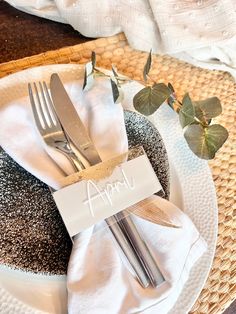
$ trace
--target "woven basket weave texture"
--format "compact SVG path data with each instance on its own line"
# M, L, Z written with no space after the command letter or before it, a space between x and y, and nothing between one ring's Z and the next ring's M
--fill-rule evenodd
M160 82L166 83L171 82L178 92L178 96L182 97L187 90L194 99L202 99L213 96L219 97L222 103L223 109L223 114L219 116L218 121L228 129L229 133L229 137L227 141L217 154L214 160L209 163L212 172L217 194L219 210L219 228L216 252L212 268L207 281L197 301L193 307L191 313L198 314L215 314L222 313L231 303L236 297L236 85L232 77L228 74L224 72L207 70L199 68L165 55L158 55L153 57L153 64L150 75ZM110 68L111 64L115 64L118 71L130 77L135 80L141 80L143 67L146 61L147 54L131 49L122 33L112 37L100 39L69 47L6 63L0 64L0 77L32 67L49 64L70 63L86 63L90 58L92 50L96 51L98 65L105 68Z

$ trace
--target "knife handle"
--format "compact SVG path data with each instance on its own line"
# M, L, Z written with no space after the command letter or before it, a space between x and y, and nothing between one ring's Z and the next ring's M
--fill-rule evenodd
M129 263L131 266L135 274L141 285L145 288L149 287L150 282L148 277L143 267L143 266L135 252L130 242L121 228L119 222L114 215L105 220L109 228L120 247Z
M162 282L166 281L165 280L147 245L144 240L143 240L134 223L131 217L124 214L124 212L119 212L119 213L115 215L119 221L119 224L121 228L128 238L132 246L139 258L148 276L153 287L159 286Z

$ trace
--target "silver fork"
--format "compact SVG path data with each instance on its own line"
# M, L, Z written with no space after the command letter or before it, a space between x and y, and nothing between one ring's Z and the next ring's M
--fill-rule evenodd
M28 85L29 95L34 118L38 130L46 144L47 145L54 148L67 157L76 172L85 168L83 164L76 155L70 145L70 141L66 136L62 127L56 115L51 98L49 94L47 86L45 82L38 82L40 93L39 92L36 83L33 83L34 89L34 94L33 89L30 83ZM148 287L150 282L141 262L136 254L134 249L131 244L129 239L126 236L115 217L108 217L106 221L112 233L134 271L138 279L143 287Z
M83 165L74 152L68 140L56 115L48 89L46 84L43 80L43 83L40 82L38 83L39 89L34 81L33 85L34 89L34 94L33 89L30 83L28 84L28 88L31 105L35 121L37 128L46 144L47 145L57 150L65 156L73 167L74 171L77 171L83 169Z

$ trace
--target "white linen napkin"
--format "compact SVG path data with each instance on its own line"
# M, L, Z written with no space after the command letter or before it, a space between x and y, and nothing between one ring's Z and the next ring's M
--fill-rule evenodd
M168 214L177 225L182 225L178 229L163 227L134 216L134 220L140 232L149 244L166 279L164 283L156 289L143 289L121 261L119 249L116 245L109 231L102 222L78 235L75 239L69 264L67 281L68 293L68 313L91 314L117 314L140 313L165 314L172 308L188 278L191 268L198 259L207 249L205 242L190 219L180 210L159 197L160 206ZM42 143L35 127L28 97L19 99L16 97L13 101L0 106L0 145L20 164L41 180L58 189L58 181L63 175L44 151ZM113 104L111 90L109 81L100 79L91 91L82 93L82 81L73 82L66 84L66 88L72 100L91 136L103 160L127 151L127 140L124 123L122 106Z
M69 263L67 284L69 300L68 301L68 312L72 314L123 314L140 313L165 314L173 307L188 277L190 269L206 249L206 244L189 218L180 210L168 201L158 197L158 204L171 218L174 223L181 226L181 228L168 228L157 225L132 215L134 221L140 233L147 242L153 253L162 273L166 280L163 284L154 289L153 288L143 289L128 270L121 262L122 255L119 249L115 244L108 229L101 223L86 231L86 236L83 234L76 237Z
M228 71L236 78L236 63L235 56L236 34L236 21L235 0L190 1L178 0L134 0L102 0L98 1L90 0L40 0L7 0L7 2L21 10L47 18L70 24L75 29L84 35L90 37L103 37L111 36L120 32L124 32L128 40L130 45L136 49L149 51L152 47L153 51L159 53L167 53L198 66L213 69Z

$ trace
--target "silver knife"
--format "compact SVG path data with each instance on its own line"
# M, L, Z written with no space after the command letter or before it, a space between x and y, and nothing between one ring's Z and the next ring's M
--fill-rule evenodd
M58 75L55 72L51 77L50 86L51 94L56 111L57 116L58 116L61 123L65 132L69 135L70 139L83 156L88 160L91 165L94 165L102 161L98 154L96 149L87 132L87 131L79 117Z
M51 75L50 86L51 94L55 108L56 113L61 123L63 128L75 146L87 161L92 165L99 163L101 159L85 128L68 95L57 73ZM152 285L157 286L165 280L160 271L148 248L138 232L131 218L128 219L121 213L112 217L113 223L115 217L120 228L126 235L129 242L137 254L140 262L145 270Z

